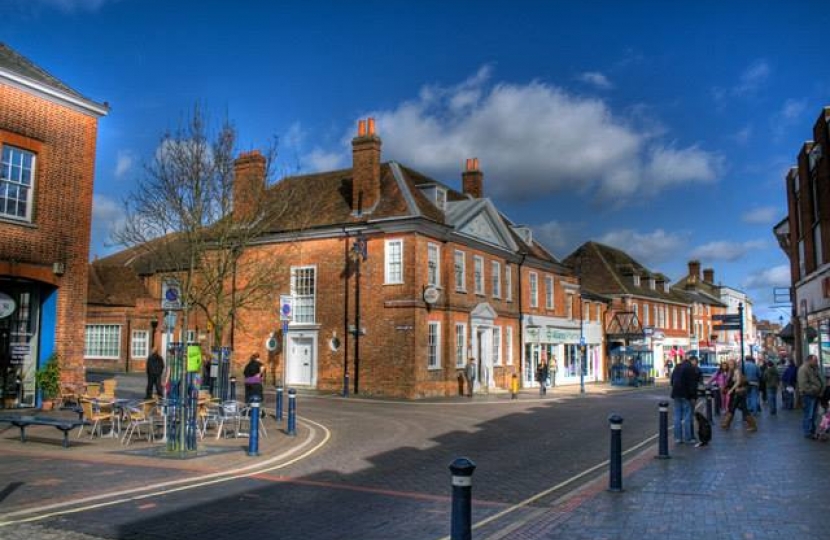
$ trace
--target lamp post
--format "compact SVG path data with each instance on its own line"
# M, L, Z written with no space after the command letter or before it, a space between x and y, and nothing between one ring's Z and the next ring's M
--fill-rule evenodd
M356 237L351 249L350 256L355 265L355 314L354 345L354 373L353 392L356 396L359 392L359 365L360 361L359 350L359 345L361 332L360 291L361 262L367 260L368 256L366 239L361 233Z
M534 322L531 315L528 319L528 323L526 326L527 332L536 343L534 348L534 343L528 343L530 347L529 364L528 368L529 374L532 377L531 382L536 379L536 371L538 367L538 362L534 363L533 361L534 353L537 349L539 342L539 333L541 327Z
M581 291L579 296L580 300L580 339L579 343L580 359L580 393L585 394L585 384L584 380L585 368L585 347L586 349L584 334L584 316L583 297Z

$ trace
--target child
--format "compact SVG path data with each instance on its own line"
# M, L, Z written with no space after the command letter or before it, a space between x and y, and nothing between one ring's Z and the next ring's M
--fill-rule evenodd
M821 419L817 433L817 438L823 441L827 440L828 436L830 432L830 408L824 414Z

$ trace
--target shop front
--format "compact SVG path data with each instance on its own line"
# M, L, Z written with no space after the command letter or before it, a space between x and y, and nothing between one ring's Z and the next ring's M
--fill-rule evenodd
M533 316L524 320L522 386L526 388L539 387L535 375L539 363L543 360L548 364L550 371L550 382L551 386L574 384L602 380L602 335L600 325L592 324L579 325L581 321L549 317ZM585 346L579 347L582 342Z

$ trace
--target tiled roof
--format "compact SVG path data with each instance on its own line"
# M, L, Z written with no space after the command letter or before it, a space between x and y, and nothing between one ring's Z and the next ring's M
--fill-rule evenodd
M130 267L121 265L110 265L102 264L98 261L89 265L88 292L88 303L96 305L117 306L135 306L138 298L145 298L149 295L141 280Z
M0 43L0 68L16 73L16 74L49 87L85 100L88 99L59 80L43 69L38 66L3 43Z

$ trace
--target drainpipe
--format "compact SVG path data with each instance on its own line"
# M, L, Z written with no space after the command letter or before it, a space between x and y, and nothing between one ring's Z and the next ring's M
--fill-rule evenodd
M521 253L522 258L518 265L518 298L519 320L520 348L519 367L519 371L523 374L525 354L524 329L522 294L523 289L522 286L522 268L527 257L526 251Z

